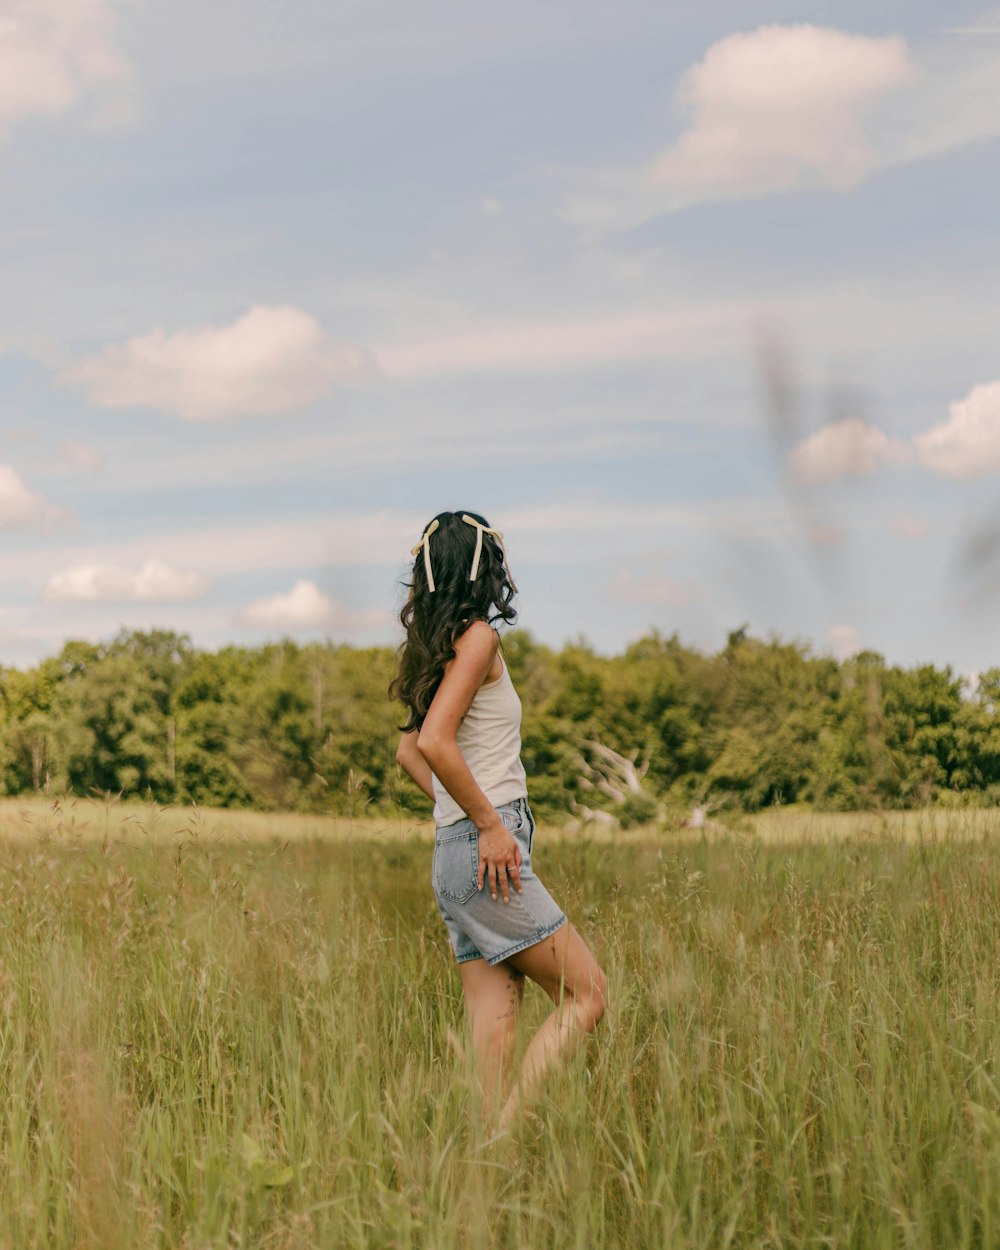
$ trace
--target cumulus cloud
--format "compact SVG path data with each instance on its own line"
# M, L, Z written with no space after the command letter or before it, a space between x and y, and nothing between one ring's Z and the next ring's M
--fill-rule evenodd
M849 417L829 423L789 453L787 462L796 478L803 482L829 481L843 476L870 474L883 465L902 462L911 457L907 444L888 436L877 428L857 417Z
M57 515L57 510L48 505L42 496L31 491L12 467L0 464L0 530L42 526Z
M103 125L128 116L132 69L117 40L115 11L122 6L114 0L6 0L0 11L0 137L5 137L14 121L33 116L60 116L83 106L95 122Z
M566 216L586 228L619 228L637 225L653 216L701 202L746 198L796 189L849 190L874 169L892 160L918 159L918 149L909 143L914 113L932 114L907 98L922 78L901 36L872 37L806 24L774 24L720 38L681 78L674 93L674 109L686 120L686 128L668 149L641 163L595 171L581 181L567 200ZM897 108L898 116L882 116L889 107ZM940 72L941 86L954 75Z
M873 38L810 25L770 25L725 37L710 47L703 59L683 76L674 101L692 120L678 142L655 160L649 172L654 185L697 197L760 194L796 187L818 186L845 189L857 183L879 159L865 136L865 108L876 98L905 84L915 72L904 41L901 37Z
M835 658L839 660L846 660L857 654L862 649L860 632L856 626L848 624L839 624L831 627L828 633L828 643Z
M966 397L949 405L949 419L914 437L917 459L928 468L952 478L968 478L1000 470L1000 381L974 386Z
M196 571L179 569L159 560L148 560L135 571L118 566L105 564L82 564L53 574L48 583L44 596L47 601L144 601L163 602L189 600L203 596L209 587L208 579Z
M311 580L298 580L289 592L260 599L246 608L242 619L248 624L271 629L351 628L359 626L384 624L389 618L385 611L351 613L337 601L320 590Z
M676 87L673 103L686 125L672 146L645 161L592 171L578 179L566 202L566 216L581 226L600 229L632 227L658 214L702 202L745 198L801 189L849 190L876 170L934 158L949 151L1000 136L1000 111L995 106L996 86L1000 78L1000 47L996 40L943 38L912 51L901 36L872 37L821 26L772 24L724 37L709 47L701 60L688 69Z
M907 441L896 439L855 416L829 423L790 452L787 459L794 476L801 482L828 481L845 476L871 474L883 466L917 461L931 471L960 480L1000 471L1000 381L974 386L964 398L950 404L948 418ZM921 538L927 533L925 523L902 512L890 520L891 531L905 538Z
M304 407L328 392L336 382L357 377L368 369L368 356L360 349L331 342L315 319L297 308L257 305L233 323L168 334L160 328L120 344L107 345L101 353L81 361L63 373L63 381L83 388L92 404L112 409L153 408L191 421L219 421L256 415L273 415Z

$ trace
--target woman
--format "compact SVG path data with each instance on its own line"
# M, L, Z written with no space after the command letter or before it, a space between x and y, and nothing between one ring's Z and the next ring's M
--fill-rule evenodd
M537 1091L547 1070L595 1028L604 1012L605 976L589 949L532 870L531 856L535 823L528 802L525 771L520 759L520 707L492 621L514 622L516 614L510 603L517 589L508 572L501 534L476 513L445 511L434 517L417 543L409 597L400 615L406 633L390 695L401 700L409 712L395 758L434 803L435 843L432 872L434 891L458 963L472 1030L477 1073L488 1112L503 1102L499 1123L504 1129ZM517 1011L522 1002L525 976L539 984L556 1006L526 1048L518 1086L511 1085Z

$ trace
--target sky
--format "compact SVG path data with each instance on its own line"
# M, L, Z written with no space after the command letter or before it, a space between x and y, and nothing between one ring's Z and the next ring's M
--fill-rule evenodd
M523 627L553 647L576 639L613 654L653 629L713 651L739 626L842 657L868 647L903 665L933 662L970 675L1000 663L1000 79L1000 8L912 1L664 5L661 0L509 0L508 4L337 0L0 0L0 666L28 667L74 638L109 640L121 627L178 629L203 648L281 638L395 644L411 549L436 511L473 508L504 532Z

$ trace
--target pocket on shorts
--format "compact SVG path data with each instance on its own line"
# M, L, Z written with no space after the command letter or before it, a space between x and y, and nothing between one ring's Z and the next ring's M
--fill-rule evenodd
M499 816L506 829L513 834L518 834L524 830L526 823L524 808L520 801L516 800L509 804L501 805L496 809Z
M533 847L533 839L535 828L534 818L526 799L519 799L497 807L497 811L506 829L515 837L521 848L524 873L531 874L530 859Z
M434 853L434 884L439 895L446 900L459 903L468 902L477 892L477 881L479 864L478 849L478 832L470 834L462 834L436 843Z

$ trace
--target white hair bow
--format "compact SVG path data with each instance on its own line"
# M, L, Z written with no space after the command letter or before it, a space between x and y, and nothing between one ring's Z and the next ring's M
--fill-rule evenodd
M462 514L462 521L475 527L477 532L476 537L476 544L470 578L471 582L477 579L482 548L484 533L491 535L499 542L501 548L503 563L505 569L513 591L517 594L517 587L510 573L502 532L496 529L484 525L473 517L467 514Z
M424 564L429 590L433 594L435 588L430 557L429 543L430 535L438 529L439 521L436 517L423 534L420 541L411 550L411 555L416 556L423 547Z
M462 514L462 521L476 528L476 546L469 581L477 580L481 556L484 534L489 534L500 543L504 568L513 591L517 594L517 587L509 570L502 531L486 526L468 514ZM414 557L422 550L429 592L433 593L436 588L433 576L430 554L430 537L439 527L439 521L436 517L424 532L420 540L410 551Z

